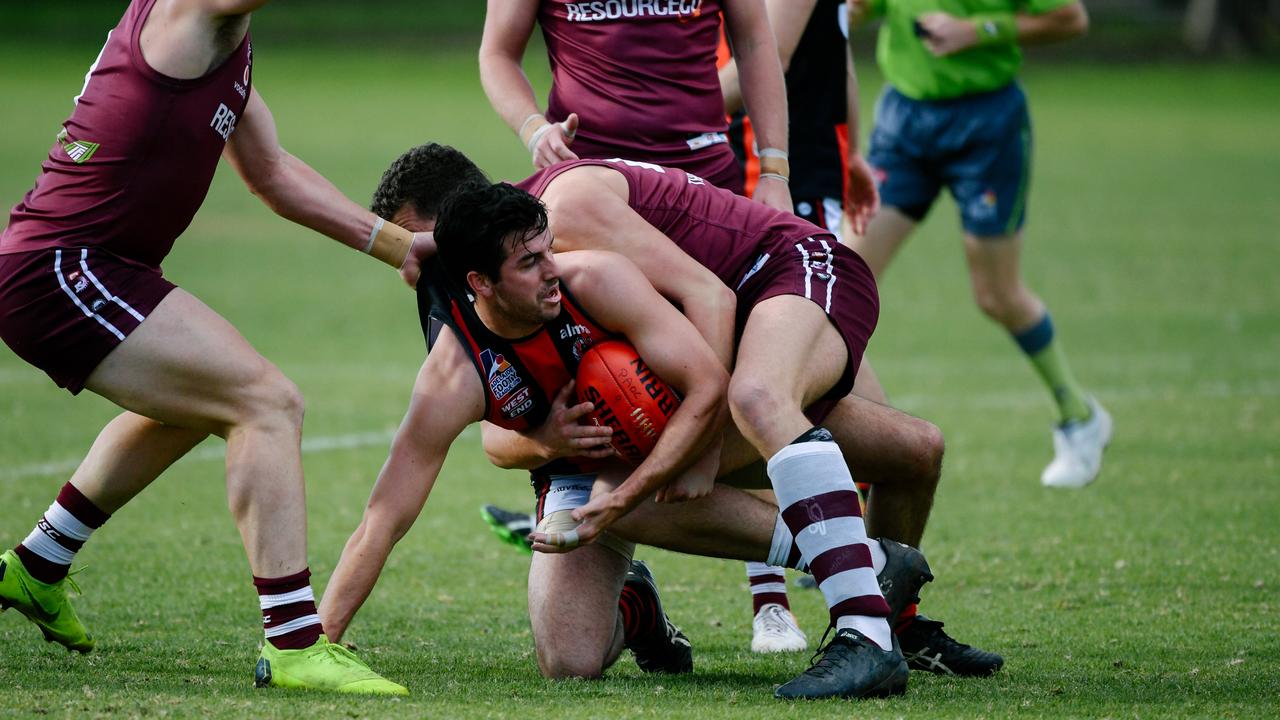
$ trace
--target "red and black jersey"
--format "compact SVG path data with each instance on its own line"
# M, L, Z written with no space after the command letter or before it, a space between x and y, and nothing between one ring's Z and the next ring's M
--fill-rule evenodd
M485 399L484 420L508 429L525 431L538 427L548 417L554 397L575 376L581 356L591 344L620 336L603 328L579 307L569 289L561 282L561 310L559 316L531 335L515 339L504 338L492 332L476 314L470 297L453 288L432 263L418 286L418 303L420 320L429 351L444 326L450 328L467 351L484 385ZM565 471L580 471L595 461L575 459Z

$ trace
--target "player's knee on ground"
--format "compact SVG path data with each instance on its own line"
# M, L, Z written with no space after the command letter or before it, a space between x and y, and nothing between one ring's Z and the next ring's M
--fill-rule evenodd
M538 649L538 661L540 672L545 678L553 680L582 679L600 679L603 675L605 667L602 657L592 658L586 655L574 656L570 654L562 654L546 649Z

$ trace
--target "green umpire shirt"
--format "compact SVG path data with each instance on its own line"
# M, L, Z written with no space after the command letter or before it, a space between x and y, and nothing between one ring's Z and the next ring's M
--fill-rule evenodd
M1016 42L1012 41L975 47L947 57L934 57L915 33L914 22L919 16L933 12L944 12L957 17L1018 13L1040 14L1071 4L1076 0L870 0L871 18L884 16L877 43L877 61L888 82L899 91L913 99L926 100L946 99L998 89L1014 80L1023 56Z

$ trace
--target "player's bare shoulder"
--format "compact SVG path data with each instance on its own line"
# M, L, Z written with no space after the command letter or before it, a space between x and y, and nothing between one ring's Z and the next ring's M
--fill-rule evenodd
M593 246L589 242L593 234L607 229L619 210L619 205L627 205L630 194L629 182L625 175L614 168L605 165L583 164L569 169L559 174L548 185L540 196L548 210L550 226L564 250L575 250Z
M146 20L140 36L141 51L148 65L161 74L178 79L194 79L202 77L215 70L233 54L248 32L251 11L266 2L261 1L207 0L200 2L180 2L176 0L158 0Z

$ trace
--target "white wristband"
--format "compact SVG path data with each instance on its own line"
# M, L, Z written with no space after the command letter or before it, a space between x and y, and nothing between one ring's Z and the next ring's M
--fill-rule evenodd
M537 129L532 135L528 143L527 148L530 154L533 155L538 142L542 137L544 135L557 125L553 124L547 124Z
M370 254L373 248L377 235L385 227L385 218L378 217L375 222L372 229L366 247L362 250L366 254Z

